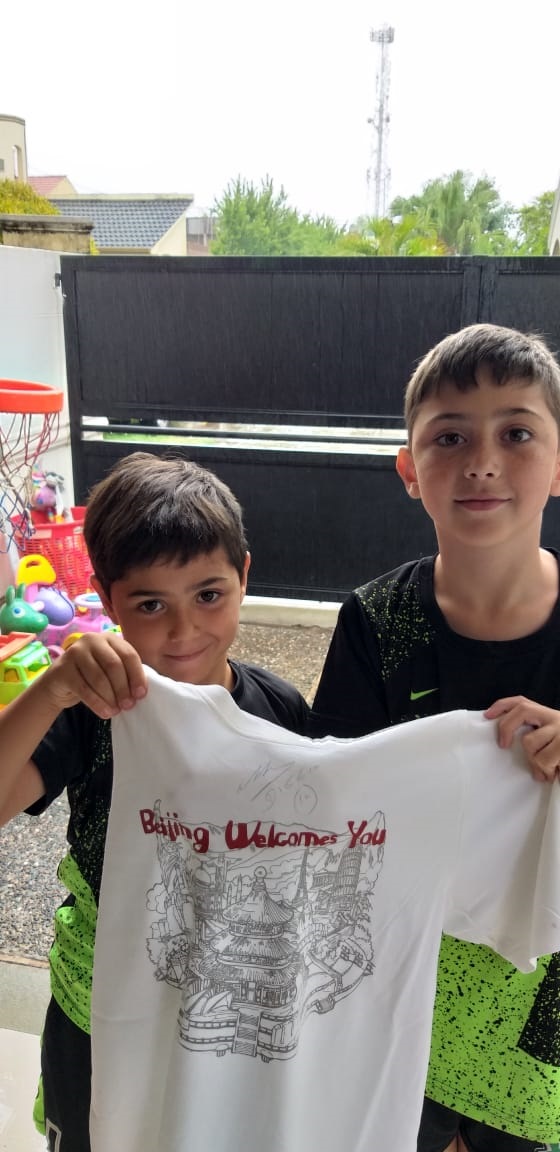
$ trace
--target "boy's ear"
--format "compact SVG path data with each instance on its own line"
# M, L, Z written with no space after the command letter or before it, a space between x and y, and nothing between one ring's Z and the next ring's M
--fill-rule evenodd
M550 495L554 497L560 496L560 453L557 458L555 471L553 475L550 491Z
M248 575L249 570L251 562L251 554L247 550L243 570L243 574L241 578L241 589L240 602L242 602L245 596L247 587Z
M420 492L412 455L409 447L404 446L399 449L396 460L396 469L404 485L409 496L414 499L420 499Z
M111 602L99 581L95 575L92 575L90 581L92 588L98 595L102 603L105 612L115 624L119 623L115 616Z

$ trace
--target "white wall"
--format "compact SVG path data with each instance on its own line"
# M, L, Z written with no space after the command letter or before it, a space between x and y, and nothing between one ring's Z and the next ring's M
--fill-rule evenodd
M72 465L69 437L69 420L63 328L61 289L55 287L55 273L60 273L60 257L58 253L0 245L0 378L47 383L62 389L65 397L55 446L50 448L40 462L43 467L57 472L65 478L64 501L69 506L74 504ZM13 578L13 571L17 558L12 546L9 556L0 546L0 597ZM11 417L2 416L0 401L0 422L6 431Z
M185 211L164 235L156 243L151 250L151 255L162 256L185 256L187 253L187 236L186 213Z
M40 250L15 248L0 245L0 378L43 382L63 389L65 397L56 444L43 458L43 465L63 475L65 482L64 500L68 506L74 503L71 456L69 438L69 421L62 309L63 305L61 289L54 286L55 274L60 272L60 255L56 253Z

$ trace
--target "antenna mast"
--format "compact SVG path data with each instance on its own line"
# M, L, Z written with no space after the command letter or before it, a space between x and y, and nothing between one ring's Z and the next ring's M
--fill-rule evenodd
M394 28L384 24L381 28L370 30L370 41L379 46L380 53L376 75L376 105L373 117L368 118L368 124L372 127L370 162L367 172L367 214L376 218L383 217L386 213L389 195L390 171L388 164L388 143L390 118L389 109L390 69L389 47L394 42Z

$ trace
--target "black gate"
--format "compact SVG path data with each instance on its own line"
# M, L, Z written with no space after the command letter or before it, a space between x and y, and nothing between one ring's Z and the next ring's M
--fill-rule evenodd
M224 436L223 429L199 427L192 443L175 449L214 471L234 489L243 506L253 558L249 591L253 594L339 600L351 588L409 558L434 550L432 526L416 501L409 501L394 471L394 449L402 435L402 393L417 360L442 336L472 322L489 321L543 334L554 350L560 348L560 259L421 258L405 259L62 257L62 274L74 481L77 502L84 502L89 489L119 457L139 447L137 442L112 439L119 429L133 434L141 421L146 451L168 452L156 420L230 423L239 429ZM264 448L248 425L290 426L296 431L275 433L282 445ZM560 513L552 501L545 515L546 541L560 539ZM310 450L299 427L328 427L321 450ZM357 441L369 436L367 451Z

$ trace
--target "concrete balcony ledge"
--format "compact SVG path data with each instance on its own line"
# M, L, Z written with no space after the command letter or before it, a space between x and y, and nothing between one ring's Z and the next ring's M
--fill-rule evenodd
M67 252L86 255L90 253L90 240L94 222L89 220L51 215L0 214L0 244L13 247L45 249L58 253Z
M325 601L299 600L295 599L251 596L247 596L242 604L240 618L242 623L292 627L299 626L309 627L334 628L340 607L340 603Z

